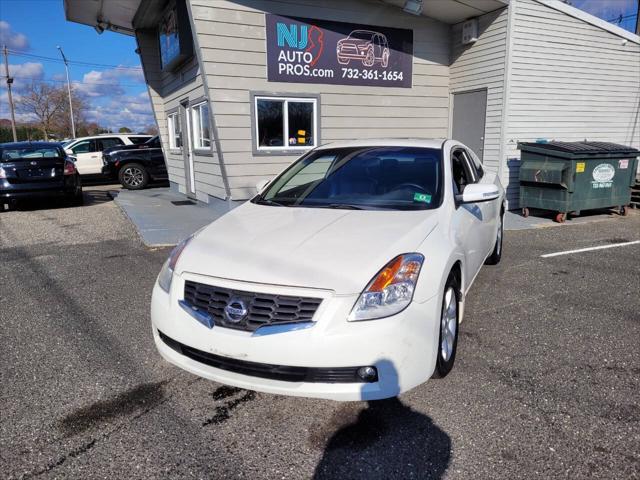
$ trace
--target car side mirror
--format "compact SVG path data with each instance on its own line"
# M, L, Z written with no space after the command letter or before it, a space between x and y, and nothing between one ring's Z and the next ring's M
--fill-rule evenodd
M270 180L268 179L264 179L256 183L256 189L258 194L262 193L266 187L267 187L270 182Z
M492 184L468 184L464 189L463 193L456 196L456 200L460 203L475 203L489 201L499 198L500 194L499 188Z
M73 156L74 154L74 152L70 149L65 149L65 151L68 155Z

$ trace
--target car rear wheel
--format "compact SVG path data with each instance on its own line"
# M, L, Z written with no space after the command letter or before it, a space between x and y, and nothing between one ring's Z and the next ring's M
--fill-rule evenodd
M137 190L145 188L149 180L149 176L146 170L142 165L135 163L125 165L121 168L118 174L119 181L124 188L132 190Z
M496 241L494 248L490 256L486 259L485 264L491 265L495 265L499 263L501 259L503 242L504 226L504 213L502 213L499 218L499 223Z
M438 344L436 366L433 374L433 378L443 378L450 372L454 365L457 347L459 320L459 311L460 297L458 281L454 273L451 272L445 286L441 311L439 341Z

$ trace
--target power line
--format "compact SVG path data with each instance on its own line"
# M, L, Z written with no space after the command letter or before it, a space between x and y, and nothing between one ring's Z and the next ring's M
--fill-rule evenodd
M75 80L71 82L84 85L106 85L110 86L137 87L144 85L143 83L133 84L114 83L104 82L87 82ZM22 76L18 76L12 75L11 78L26 80L48 82L53 82L66 83L66 80L50 79L45 79L34 77ZM6 78L6 75L0 75L0 78Z
M620 15L614 18L607 20L607 22L615 22L620 23L624 20L628 18L632 18L637 16L639 14L635 13L634 14L630 14L625 16Z
M137 66L131 66L115 65L95 63L79 61L73 61L69 60L69 63L74 65L83 66L118 69L129 70L142 71L141 67ZM64 63L62 60L57 58L25 53L17 52L12 50L8 50L12 55L49 61L59 63Z

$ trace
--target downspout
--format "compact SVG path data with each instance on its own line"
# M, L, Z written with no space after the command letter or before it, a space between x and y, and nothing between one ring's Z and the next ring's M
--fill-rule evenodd
M515 20L517 0L511 0L508 6L508 11L505 44L505 57L504 66L503 89L503 103L501 123L500 143L499 154L499 167L498 172L501 183L505 172L505 167L507 160L505 157L506 153L506 144L510 95L511 72L512 66L513 33Z

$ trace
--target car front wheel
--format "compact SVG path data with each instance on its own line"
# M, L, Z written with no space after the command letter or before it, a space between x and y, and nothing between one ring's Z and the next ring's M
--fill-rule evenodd
M132 190L137 190L145 188L149 180L149 176L146 170L142 165L135 163L125 165L121 168L118 174L119 181L124 188Z
M439 339L436 364L433 378L443 378L450 372L454 365L456 353L458 336L460 295L458 281L453 271L449 276L445 286L441 311Z

